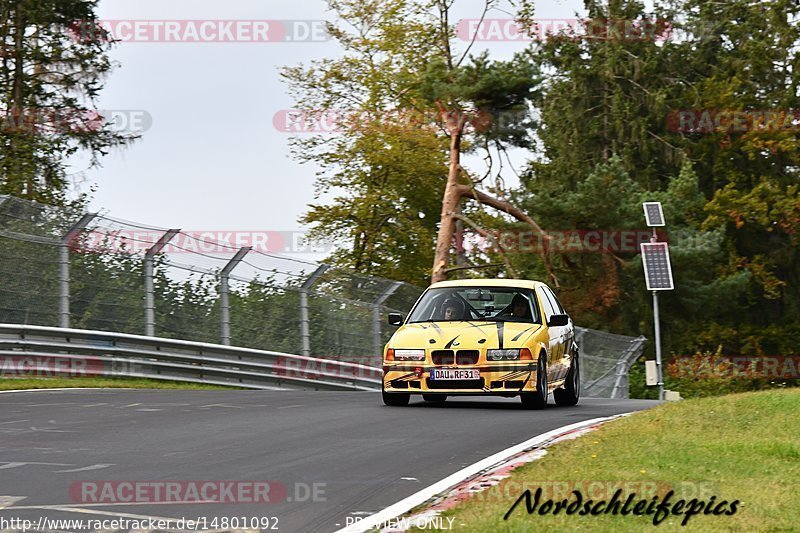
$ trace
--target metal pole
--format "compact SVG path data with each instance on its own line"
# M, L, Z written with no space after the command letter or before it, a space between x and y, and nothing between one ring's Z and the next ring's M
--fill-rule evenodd
M155 312L154 289L154 258L174 237L177 234L182 230L179 229L170 229L150 248L146 251L144 261L144 279L145 301L145 336L155 336Z
M373 353L378 357L382 357L381 343L381 321L380 310L381 306L402 284L402 282L394 282L377 299L373 302L372 307L373 314L372 318L373 324Z
M153 261L153 257L146 254L144 260L144 280L145 302L145 335L150 336L155 336L154 328L155 316L154 310L155 304L154 305Z
M72 226L59 242L59 327L64 328L70 328L70 273L69 252L70 246L77 235L86 228L91 221L95 218L96 214L89 213L84 215L76 224Z
M653 306L654 312L655 334L656 360L658 385L658 400L664 400L664 387L662 371L660 324L659 310L658 303L657 291L653 291Z
M655 330L656 358L658 389L658 399L663 401L664 397L664 391L662 370L661 349L660 326L660 322L658 302L657 291L653 291L654 326ZM658 239L656 227L652 227L652 232L651 243L657 243Z
M70 328L70 291L69 287L70 283L69 245L63 243L59 243L59 328Z
M302 355L309 356L311 352L310 345L310 334L308 310L308 291L321 275L331 267L329 265L321 264L300 287L300 305L301 329Z
M220 295L221 317L221 341L223 345L230 345L231 341L230 324L229 278L231 272L243 259L252 249L252 247L242 247L225 266L220 273Z

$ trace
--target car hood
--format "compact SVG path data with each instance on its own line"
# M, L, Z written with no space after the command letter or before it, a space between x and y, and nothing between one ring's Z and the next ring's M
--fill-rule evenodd
M520 348L526 346L531 339L542 330L542 324L511 322L450 321L445 322L435 322L413 323L405 325L396 331L389 344L390 348L467 349Z

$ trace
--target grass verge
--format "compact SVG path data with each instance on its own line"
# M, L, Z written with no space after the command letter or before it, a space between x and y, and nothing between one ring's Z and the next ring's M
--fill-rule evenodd
M509 531L640 531L654 529L665 531L796 531L800 526L800 509L798 505L800 470L800 388L777 391L765 391L691 400L667 404L610 423L578 439L557 444L549 449L545 457L521 467L498 485L475 495L442 514L454 519L453 529L460 532ZM610 501L616 489L623 489L622 504L630 493L637 493L633 503L641 499L662 501L667 492L673 489L672 506L680 499L713 502L713 509L725 499L727 511L732 501L740 500L735 514L718 516L701 514L693 516L682 526L686 514L669 514L655 529L654 514L639 516L632 514L566 515L564 510L554 515L554 506L544 515L540 514L546 500L576 502L575 489L582 493L584 505L587 499ZM523 499L505 521L504 516L527 488L535 501L536 488L543 489L539 505L530 515Z
M103 378L80 377L76 378L40 378L36 379L18 378L0 378L0 391L7 390L66 388L125 388L148 389L179 389L202 390L213 390L230 389L234 387L199 384L173 381L154 380L135 378Z

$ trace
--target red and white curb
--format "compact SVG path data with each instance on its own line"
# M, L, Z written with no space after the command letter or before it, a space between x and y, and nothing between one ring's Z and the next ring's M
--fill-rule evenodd
M406 531L408 527L414 527L418 524L429 523L443 511L451 508L471 495L498 484L501 480L509 477L514 469L540 458L546 454L545 448L559 442L576 438L595 429L604 423L633 413L624 413L617 415L592 419L561 427L542 434L492 455L457 472L378 512L341 529L334 533L360 533L379 529L385 532L393 532ZM398 519L413 509L426 504L426 509L403 520Z

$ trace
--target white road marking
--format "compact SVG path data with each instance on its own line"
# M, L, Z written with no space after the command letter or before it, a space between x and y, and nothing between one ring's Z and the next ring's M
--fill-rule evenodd
M79 472L97 470L110 467L116 464L96 464L80 468L62 470L54 471L58 473Z
M59 466L73 466L73 464L52 463L36 462L6 462L6 464L0 466L0 470L7 469L15 468L28 465L36 465Z
M419 481L417 478L413 477L402 477L399 479L403 480L410 481Z
M163 411L163 409L147 408L136 409L137 412L158 412Z
M17 502L28 498L24 496L16 496L0 495L0 509L4 509L13 506Z
M380 511L349 526L336 531L335 533L364 533L406 513L412 509L423 504L435 496L460 483L522 452L547 443L563 434L627 415L632 413L626 413L620 415L591 419L561 427L534 437L524 442L501 451L462 469L455 473Z
M55 433L76 433L79 431L65 430L61 430L44 428L30 427L29 430L32 431L38 432Z
M12 421L4 422L0 422L0 425L11 424L17 423L21 423L29 421L29 419L25 419L25 420Z

